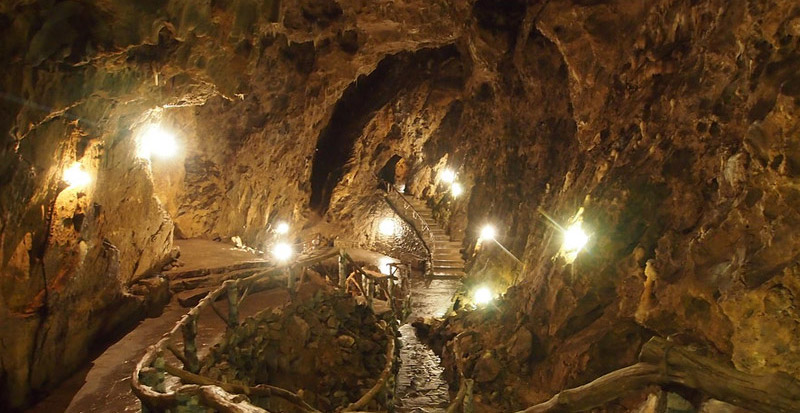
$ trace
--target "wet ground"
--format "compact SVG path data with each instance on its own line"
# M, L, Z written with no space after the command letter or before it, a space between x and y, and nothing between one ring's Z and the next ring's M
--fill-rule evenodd
M400 353L402 363L397 379L396 411L403 413L435 413L444 412L449 404L449 387L443 376L444 369L440 364L440 358L428 347L418 340L414 328L408 323L400 327L402 347ZM442 317L451 305L451 298L460 285L460 279L439 279L427 280L416 278L411 281L412 312L408 322L420 317Z

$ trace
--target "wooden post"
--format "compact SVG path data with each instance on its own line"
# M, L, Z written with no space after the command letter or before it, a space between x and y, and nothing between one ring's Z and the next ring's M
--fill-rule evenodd
M364 278L366 294L367 303L368 307L372 309L373 307L374 286L374 282L371 278L361 276Z
M473 396L473 391L474 383L473 379L466 379L465 382L466 388L466 392L463 403L462 413L474 413Z
M197 331L197 315L189 315L187 321L181 325L183 336L184 357L186 362L185 369L193 373L199 372L199 361L197 353L196 339Z
M295 275L292 267L287 265L286 269L287 281L287 287L291 296L293 297L294 295L295 279Z
M393 292L394 282L393 278L395 274L399 272L397 267L393 265L389 267L391 268L390 272L390 276L387 280L387 291L388 299L390 303L390 307L393 302L393 296L394 296Z
M228 310L227 323L229 328L233 328L239 325L238 318L238 312L239 297L238 284L233 281L228 281L227 291L228 305Z
M338 259L339 279L339 288L345 288L345 284L347 275L346 270L346 264L344 256L344 251L340 250Z

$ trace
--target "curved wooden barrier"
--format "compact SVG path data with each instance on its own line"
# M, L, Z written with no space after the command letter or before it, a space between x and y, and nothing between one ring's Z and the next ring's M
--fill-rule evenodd
M196 347L197 321L201 310L208 306L226 323L228 330L239 326L238 308L251 289L261 282L286 277L289 289L293 286L292 268L304 268L339 255L339 286L344 286L346 262L350 263L364 279L367 286L360 286L367 296L367 300L371 305L376 283L386 282L385 293L392 298L395 276L375 276L361 269L349 256L345 250L333 250L295 263L291 266L277 267L241 279L225 281L222 286L206 295L197 305L190 310L155 345L150 346L133 371L131 383L132 391L141 402L144 411L163 411L176 408L184 399L195 397L207 406L224 413L269 413L264 409L250 403L245 396L278 397L292 404L300 411L310 413L320 412L306 403L299 395L288 390L269 385L247 386L221 382L198 374L200 366ZM357 401L346 407L343 411L354 412L364 407L385 388L395 364L395 336L392 328L386 328L387 338L386 364L375 384ZM156 377L166 374L179 378L183 384L172 391L159 391L142 381L142 377ZM229 306L227 317L214 306L214 302L225 293ZM164 351L168 351L184 364L181 369L164 360ZM183 337L183 349L179 349L174 340L180 330Z

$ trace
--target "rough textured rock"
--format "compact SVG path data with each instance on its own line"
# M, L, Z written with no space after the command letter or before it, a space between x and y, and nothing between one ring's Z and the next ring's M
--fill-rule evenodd
M381 320L366 306L357 305L353 298L345 294L317 289L315 294L306 300L260 314L244 321L241 326L226 334L222 344L214 347L203 363L201 374L225 382L249 385L269 384L300 393L305 401L323 411L332 411L337 407L346 406L358 400L375 382L385 367L387 342L386 321ZM391 398L383 394L370 405L370 410L381 410ZM274 399L253 402L271 410L280 408Z
M567 0L494 2L481 0L367 2L362 0L164 1L159 2L14 0L0 4L0 61L4 62L0 111L0 341L0 406L22 407L85 361L88 348L125 323L144 315L142 300L129 294L132 283L156 273L170 253L173 237L237 237L260 249L277 219L292 220L296 229L323 220L344 230L348 238L367 241L376 210L375 175L396 154L405 160L407 190L426 199L457 240L463 237L476 279L498 273L490 282L500 291L514 279L507 261L491 258L500 251L474 248L478 230L486 221L497 224L501 242L525 262L515 287L498 313L471 323L501 323L497 335L480 338L487 349L501 355L508 344L517 358L528 352L517 332L524 328L531 334L531 357L516 371L501 371L492 386L510 376L536 391L503 399L505 403L528 404L631 362L642 340L653 333L691 342L749 372L783 372L800 379L800 352L797 341L800 240L794 230L800 223L798 124L800 8L794 1L661 0L645 2ZM153 120L176 132L183 151L174 159L148 162L135 158L136 134ZM563 224L579 212L592 235L587 250L571 265L556 257L562 237L540 216L539 207ZM60 175L76 160L95 177L86 189L64 188ZM436 176L446 165L456 170L466 193L455 199ZM475 389L488 406L500 407L499 398L479 383Z

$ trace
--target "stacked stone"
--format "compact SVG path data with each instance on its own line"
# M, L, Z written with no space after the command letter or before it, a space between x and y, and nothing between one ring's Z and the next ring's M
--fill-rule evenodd
M356 401L375 384L386 364L387 320L380 320L367 306L359 305L348 295L335 291L319 291L309 300L299 301L282 308L268 310L244 321L242 325L227 334L223 342L212 348L200 374L224 382L250 385L267 384L283 388L298 394L309 404L322 411L331 411ZM391 399L391 394L383 391L367 410L385 410ZM269 400L251 400L269 410L286 407L275 405L283 401L274 397Z

